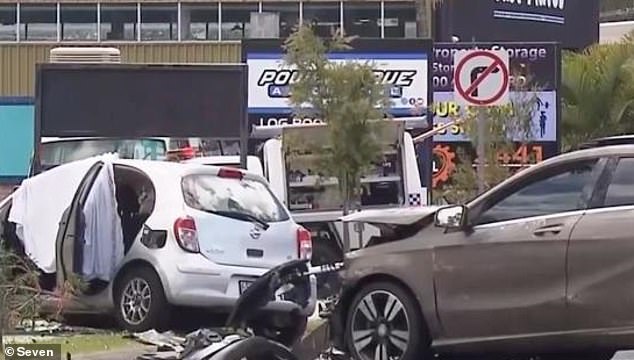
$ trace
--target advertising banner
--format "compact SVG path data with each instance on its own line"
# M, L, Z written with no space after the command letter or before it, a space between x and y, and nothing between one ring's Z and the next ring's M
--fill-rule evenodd
M371 64L378 79L389 87L389 96L392 101L392 112L396 114L401 113L409 114L416 105L423 106L427 103L428 83L428 54L423 51L410 53L368 53L350 52L329 54L329 60L335 63L339 62L352 61ZM291 84L297 77L297 71L285 65L281 54L256 54L247 54L247 62L249 69L249 113L276 114L290 112L292 108L289 102Z
M518 142L516 153L500 155L500 162L508 166L519 167L538 162L558 153L559 143L560 95L558 91L560 83L560 61L561 55L559 45L552 43L441 43L435 45L432 69L432 79L434 98L432 109L434 117L434 126L439 127L464 112L454 100L454 72L453 55L458 51L470 49L503 50L508 52L510 63L510 100L515 102L526 101L534 102L532 129L533 133L530 139L516 136L514 140ZM458 153L473 154L473 147L462 126L454 125L434 137L433 185L438 187L450 179L453 165L459 162ZM527 141L531 144L521 144Z
M564 49L579 50L599 41L599 0L452 0L443 2L439 10L440 15L438 32L442 41L451 41L451 37L457 37L463 42L477 41L531 42L547 40L560 43Z
M527 137L514 134L514 141L525 141L523 140L557 142L557 95L555 91L542 91L538 92L510 92L511 101L519 102L526 101L536 102L533 112L533 122L531 128L532 132L532 136ZM440 126L445 124L450 121L451 117L459 114L459 107L453 99L453 94L449 92L436 92L434 95L433 111L435 120L435 126ZM469 141L469 139L461 127L456 125L449 128L441 132L438 136L434 136L435 142L462 142Z
M334 62L353 61L370 64L379 80L387 85L392 104L390 113L395 116L412 116L415 109L428 106L432 100L430 71L432 54L431 41L419 39L357 39L351 45L353 49L343 52L334 52L329 54L329 59ZM293 108L289 101L289 86L298 78L295 70L285 64L281 40L245 40L243 44L243 61L248 65L249 71L248 111L250 125L269 126L321 122L318 117L298 117L293 115Z

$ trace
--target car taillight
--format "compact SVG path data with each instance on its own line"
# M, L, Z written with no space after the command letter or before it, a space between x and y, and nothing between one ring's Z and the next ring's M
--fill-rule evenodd
M188 216L177 219L174 224L174 233L177 241L181 248L188 252L197 253L200 251L197 233L196 225L194 219Z
M179 157L184 160L186 160L194 158L196 153L195 149L193 147L187 146L189 147L186 147L178 149Z
M224 167L218 170L218 177L224 178L241 179L243 178L244 174L239 170L231 168L226 168Z
M312 259L312 237L310 231L309 231L303 227L299 227L297 230L297 237L298 257L299 259L308 260Z

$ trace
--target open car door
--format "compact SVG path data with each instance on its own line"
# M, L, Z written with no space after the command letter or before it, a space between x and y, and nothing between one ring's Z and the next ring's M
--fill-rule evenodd
M84 229L83 214L83 208L91 188L104 165L104 161L98 161L90 167L81 181L78 186L72 201L68 208L64 212L60 222L56 239L56 267L57 287L62 289L66 281L70 278L73 273L81 273L82 263L82 241L81 237Z

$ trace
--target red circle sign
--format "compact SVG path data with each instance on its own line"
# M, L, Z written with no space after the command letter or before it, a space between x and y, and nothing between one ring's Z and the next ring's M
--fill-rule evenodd
M475 105L486 106L494 103L497 101L504 95L508 88L509 84L509 72L502 59L491 52L480 50L471 52L462 59L456 66L454 74L454 79L455 89L466 101ZM487 99L477 99L470 95L478 85L498 67L502 70L502 77L503 79L501 88L495 95ZM484 57L493 60L492 64L488 66L486 70L480 74L477 79L465 89L460 82L460 76L466 63L476 57Z

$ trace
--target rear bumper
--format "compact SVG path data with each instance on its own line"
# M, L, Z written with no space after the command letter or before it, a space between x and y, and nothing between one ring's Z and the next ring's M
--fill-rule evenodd
M212 262L200 254L185 254L177 261L165 264L161 262L160 271L165 293L170 304L181 306L209 308L223 312L231 310L240 295L239 288L239 281L244 280L254 281L270 269L262 268L242 267L219 265ZM315 276L310 276L311 290L311 299L307 308L303 309L293 302L281 301L270 303L265 309L273 311L289 311L298 308L302 314L311 314L316 307L317 291L317 282Z

